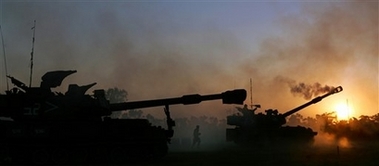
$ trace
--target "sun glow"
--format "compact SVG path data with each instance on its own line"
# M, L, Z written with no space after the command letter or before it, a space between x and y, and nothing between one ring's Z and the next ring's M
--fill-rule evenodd
M337 120L347 120L352 117L352 110L348 107L347 103L339 103L335 105L335 109L337 117Z

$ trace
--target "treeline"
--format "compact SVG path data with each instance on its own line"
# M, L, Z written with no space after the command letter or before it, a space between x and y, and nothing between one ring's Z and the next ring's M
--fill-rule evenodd
M328 113L319 114L314 117L305 117L300 114L294 114L288 117L285 125L292 126L301 126L308 127L320 133L323 132L335 135L337 137L345 137L351 140L371 140L375 139L379 140L379 113L372 116L361 115L358 119L354 117L347 120L338 121L334 113L332 112ZM202 144L220 143L225 142L226 130L228 128L233 128L234 126L228 126L225 119L219 119L215 117L199 116L201 117L190 116L192 117L173 118L177 124L174 128L175 133L173 139L174 143L189 146L191 145L192 137L192 133L197 124L200 126ZM141 118L148 119L152 125L166 127L166 119L159 119L150 114L144 115L142 110L129 110L131 111L126 111L118 118Z
M304 118L301 114L295 114L289 117L288 120L287 125L297 125L306 126L311 128L320 132L324 132L335 135L337 137L344 137L348 138L352 140L367 140L374 139L379 140L379 113L372 116L362 115L357 118L353 117L347 120L337 120L337 117L333 111L329 113L324 113L320 115L316 115L316 118L308 117Z
M200 126L201 140L202 144L208 144L221 142L225 142L226 124L226 119L219 119L215 117L209 117L203 116L199 117L191 116L193 117L178 118L172 117L176 124L174 128L174 136L172 140L173 144L182 146L187 147L191 146L192 142L192 137L193 131L198 124ZM145 115L142 110L130 110L124 111L114 112L111 116L112 118L127 119L136 119L140 118L147 119L152 125L157 126L161 126L167 129L166 119L161 119L157 118L150 114ZM114 88L110 88L106 90L106 96L108 100L112 103L126 102L128 95L127 91L116 87Z
M292 126L296 126L298 125L310 128L318 132L324 132L335 135L337 137L346 137L350 139L379 139L379 113L372 116L361 115L358 119L354 117L347 120L338 121L334 112L328 113L318 114L314 117L304 117L300 114L294 114L288 117L285 125ZM177 118L173 117L176 123L174 130L175 132L173 142L184 145L191 145L192 133L197 124L199 125L201 134L202 144L207 143L225 142L226 130L227 128L231 128L235 127L226 125L226 119L219 119L215 117L199 116L201 117L190 116L192 117ZM123 111L112 114L112 118L119 118L123 119L132 118L144 118L149 120L152 125L166 127L166 119L159 119L150 114L144 115L143 111L139 110L129 110L127 111ZM127 101L127 96L128 94L125 90L116 88L111 88L106 91L106 94L111 103Z
M192 116L190 117L186 117L178 118L172 117L175 122L174 131L174 135L172 139L172 145L179 145L183 147L188 148L192 146L192 141L193 131L198 124L200 127L200 131L201 145L209 145L213 144L224 143L226 139L226 129L227 127L225 119L219 119L216 117L201 116L199 117ZM113 118L131 119L140 118L147 119L152 125L157 126L161 126L167 129L166 118L162 119L161 118L157 118L150 114L144 115L142 110L128 110L130 111L125 111L121 113L118 117Z

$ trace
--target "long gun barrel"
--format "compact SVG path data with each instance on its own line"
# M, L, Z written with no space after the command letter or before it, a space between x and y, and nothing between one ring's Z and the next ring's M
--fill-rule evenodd
M281 115L284 117L286 117L295 113L304 108L309 106L309 105L317 103L323 99L324 98L330 95L341 92L344 89L340 86L337 87L333 89L329 92L321 96L319 96L304 104L289 111L284 113L284 114Z
M242 89L235 89L237 90L228 91L218 94L203 95L195 94L189 95L185 95L181 97L173 98L159 99L153 100L137 101L118 103L110 104L110 109L112 112L115 111L127 110L132 109L143 108L161 106L165 106L178 104L182 104L186 105L191 104L197 104L203 101L211 100L215 100L222 99L223 104L243 104L243 102L246 98L247 94L246 90Z

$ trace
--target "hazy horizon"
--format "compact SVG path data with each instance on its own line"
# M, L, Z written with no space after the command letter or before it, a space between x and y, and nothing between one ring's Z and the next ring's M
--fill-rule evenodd
M340 93L329 97L317 104L298 112L308 117L334 110L335 104L348 102L354 116L379 114L378 41L378 2L368 1L360 2L290 2L286 1L268 2L220 2L216 1L206 2L191 1L177 2L164 1L147 2L114 1L110 2L70 1L1 1L0 22L3 34L9 74L28 84L33 21L36 20L36 36L35 40L33 86L39 86L41 76L49 70L77 70L78 72L66 78L58 91L66 91L68 84L75 83L82 85L98 82L90 91L118 87L127 91L129 101L173 97L196 93L201 94L221 93L227 90L245 88L249 93L245 103L250 105L250 79L252 79L252 88L253 102L262 105L261 111L272 108L285 112L308 101L300 95L293 94L289 83L311 85L318 83L322 86L341 86L345 89ZM222 105L220 101L209 101L198 105L182 106L172 106L172 117L197 116L213 116L224 119L235 106ZM6 90L4 58L1 58L1 89ZM164 116L163 107L145 109L149 112Z

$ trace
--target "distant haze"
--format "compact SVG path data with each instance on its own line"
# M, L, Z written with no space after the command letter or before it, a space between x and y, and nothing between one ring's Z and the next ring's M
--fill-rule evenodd
M329 97L317 104L305 109L301 113L307 116L333 111L335 103L348 101L357 116L362 114L371 115L378 113L379 92L378 87L378 2L373 1L361 2L248 2L166 2L126 2L120 1L108 2L72 1L68 2L38 1L18 2L3 0L1 4L0 21L4 38L9 74L29 85L29 73L33 20L37 21L34 64L33 86L39 86L40 78L45 72L53 70L78 70L76 74L67 77L59 91L65 91L71 82L81 85L97 82L96 86L90 90L116 87L127 90L129 101L182 96L195 93L204 94L217 93L236 88L243 88L249 91L249 95L245 103L250 105L250 77L252 81L253 104L262 104L261 111L271 108L284 112L306 102L311 98L325 93L321 92L307 97L292 94L288 79L298 84L336 87L341 85L345 91ZM193 116L213 116L224 118L234 110L234 106L224 106L219 100L192 106L173 106L172 117ZM2 66L1 89L6 90L5 72L1 58ZM164 117L163 108L153 108L148 110Z

